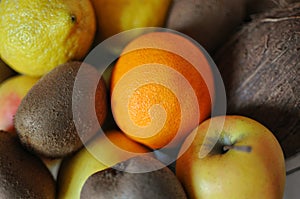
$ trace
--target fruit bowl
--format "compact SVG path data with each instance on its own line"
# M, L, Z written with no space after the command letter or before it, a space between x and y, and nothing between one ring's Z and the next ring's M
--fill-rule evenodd
M1 0L0 8L0 198L50 198L67 199L102 197L115 198L247 198L248 194L256 198L298 198L295 186L300 183L296 178L299 173L300 131L299 51L299 23L300 3L292 3L298 1L262 0L205 1L201 0L154 0L147 2L136 0L115 0L50 1Z

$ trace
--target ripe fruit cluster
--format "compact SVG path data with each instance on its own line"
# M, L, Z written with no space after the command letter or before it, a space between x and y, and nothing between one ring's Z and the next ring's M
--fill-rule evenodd
M45 1L1 0L0 8L0 198L102 198L248 198L283 198L285 171L284 159L299 150L299 113L300 101L299 82L300 62L298 54L299 46L299 22L300 4L280 5L289 7L271 9L276 1L266 0L259 2L252 0L223 1L187 0L154 0L146 3L139 0L85 0L81 1L69 0ZM130 42L125 47L117 46L109 52L119 56L101 76L96 67L85 62L85 58L97 44L113 35L133 28L150 26L165 27L180 31L160 31L143 34L138 30L129 38ZM228 98L228 115L212 117L211 113L216 104L217 93L215 72L210 64L214 60L223 78ZM166 165L173 161L168 151L175 155L174 165ZM278 120L272 120L267 113L271 113ZM249 14L263 12L251 18ZM207 51L197 46L196 42L200 43ZM99 134L100 127L105 132ZM42 186L35 186L36 181Z

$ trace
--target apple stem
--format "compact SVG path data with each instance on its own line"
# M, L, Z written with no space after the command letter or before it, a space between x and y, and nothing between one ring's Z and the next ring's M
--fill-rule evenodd
M224 147L223 145L223 150L226 151L230 150L231 149L245 152L249 152L248 153L252 151L252 147L250 146L241 146L229 145L225 145Z

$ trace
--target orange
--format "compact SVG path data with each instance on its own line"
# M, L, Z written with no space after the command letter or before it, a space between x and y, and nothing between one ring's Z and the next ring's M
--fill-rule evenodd
M96 27L96 21L94 11L90 0L55 0L51 1L45 0L34 1L30 0L2 0L0 4L0 57L13 69L20 73L32 76L42 76L57 66L71 60L81 60L89 50L94 38Z
M154 149L161 148L165 146L174 146L183 140L191 130L210 115L213 95L213 76L208 62L203 52L192 42L188 39L178 34L167 32L154 32L145 34L132 41L124 50L114 68L112 73L111 86L111 105L114 118L119 127L132 139Z

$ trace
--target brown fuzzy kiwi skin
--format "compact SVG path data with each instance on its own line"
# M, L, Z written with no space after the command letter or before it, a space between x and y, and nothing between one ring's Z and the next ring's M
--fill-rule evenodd
M16 74L16 72L14 71L9 67L0 59L0 83L1 83L8 78Z
M283 8L288 6L289 4L297 2L300 2L300 0L247 0L247 14L249 15L253 14L267 11L274 8Z
M86 181L81 191L80 199L104 199L109 198L113 199L122 198L141 199L139 198L148 199L185 199L187 198L182 186L175 175L169 168L165 167L157 160L148 156L138 156L117 164L114 168L110 168L97 172L89 177ZM132 170L141 168L153 169L153 171L142 173L132 173L126 172L127 169ZM115 168L122 168L122 171ZM155 170L155 167L161 169Z
M55 199L55 182L52 175L47 168L39 158L26 151L19 142L17 136L7 132L0 131L0 198L7 199L14 199L18 198L23 199Z
M257 15L250 23L245 25L238 33L234 35L228 43L219 50L214 58L217 65L223 78L226 90L228 102L228 114L238 114L250 117L260 122L269 128L275 135L279 141L287 158L300 151L300 91L300 31L300 3L295 3L284 9L277 9Z
M42 156L50 158L61 158L73 153L81 148L83 144L81 138L88 139L96 133L95 125L87 123L83 124L79 123L81 135L80 139L73 118L73 113L72 100L90 99L95 101L89 105L83 104L86 108L76 117L83 118L93 117L91 112L96 110L99 123L102 124L105 118L107 110L106 105L106 93L105 85L102 79L100 80L96 90L95 86L91 87L85 87L73 90L77 73L80 69L86 77L86 82L88 85L89 79L98 78L96 69L89 65L74 61L63 64L57 67L41 78L33 87L23 99L14 118L14 122L17 133L22 143L30 150Z
M215 52L215 49L224 43L233 32L235 32L236 28L241 25L243 21L246 16L246 0L217 0L219 1L211 0L212 1L204 0L174 0L170 7L168 16L166 22L166 27L172 29L176 30L185 34L192 38L205 48L208 52L212 53Z

